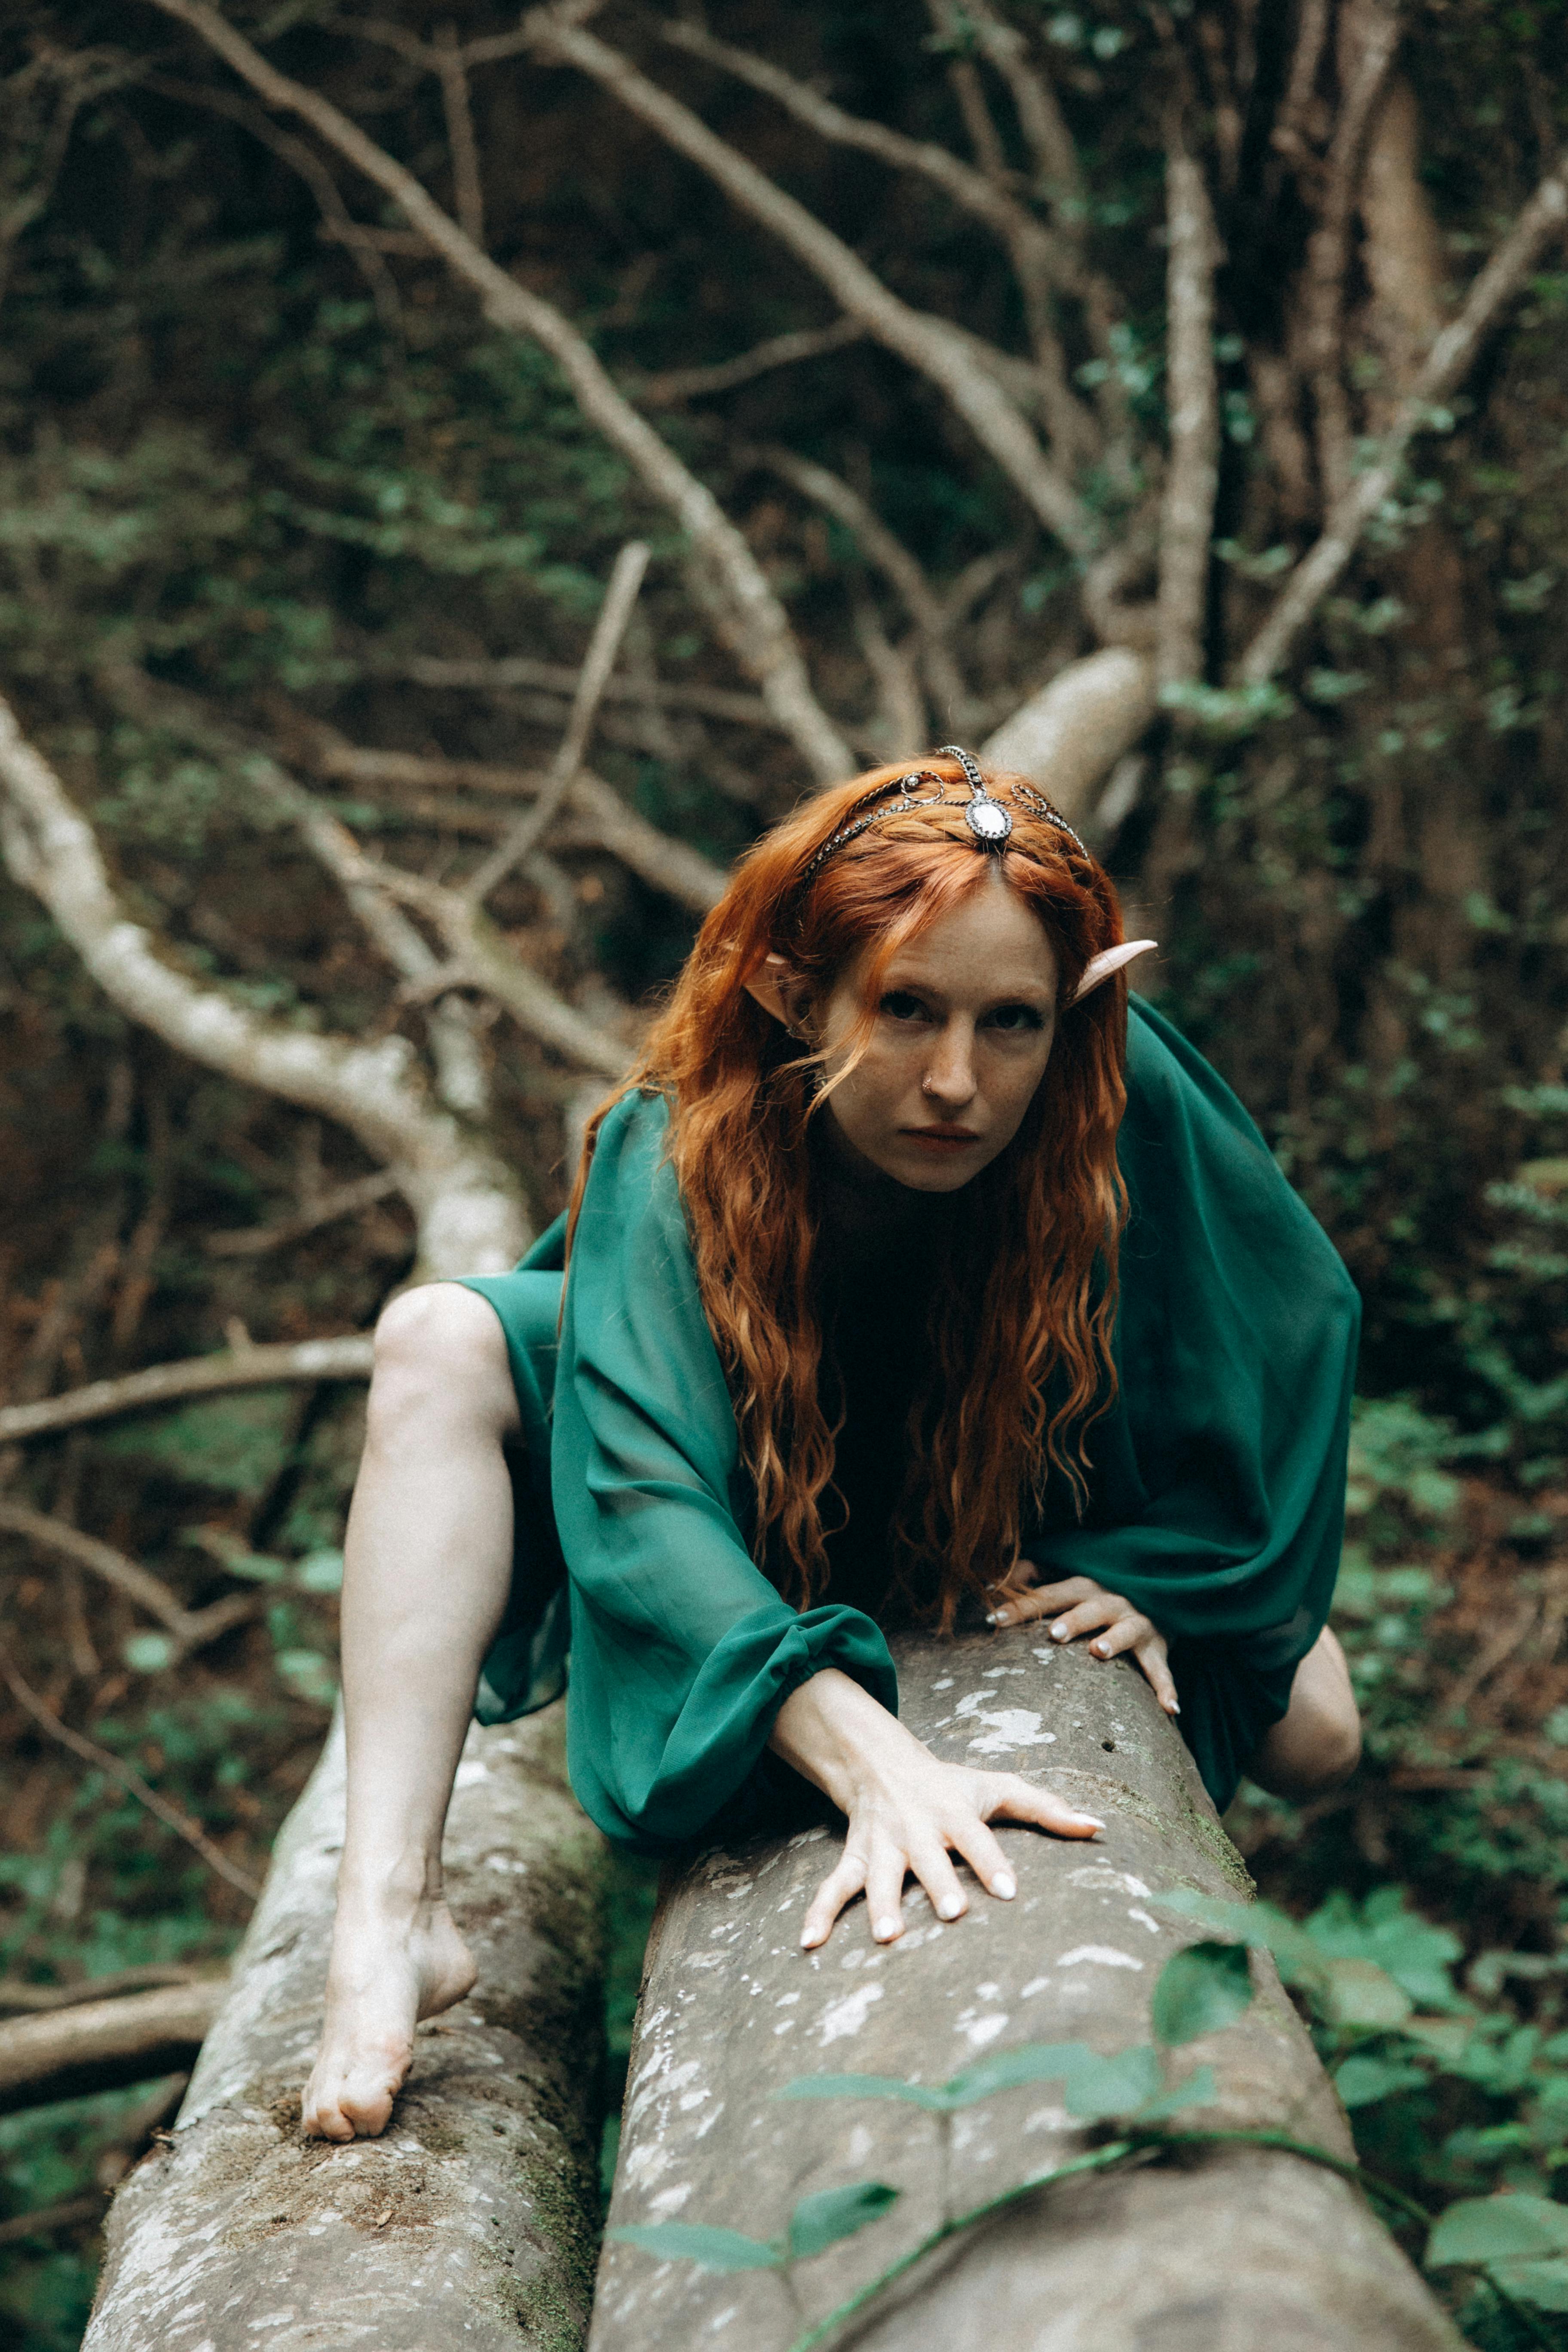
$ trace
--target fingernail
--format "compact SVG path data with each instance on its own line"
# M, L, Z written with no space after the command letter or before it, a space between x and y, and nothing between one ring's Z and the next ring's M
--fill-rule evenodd
M901 1931L901 1921L894 1917L883 1918L878 1923L875 1932L878 1939L895 1939Z
M1169 1704L1169 1711L1174 1715L1181 1712L1179 1701L1173 1699Z
M964 1907L962 1900L957 1897L951 1897L939 1906L939 1916L945 1921L954 1920L962 1915Z
M1066 1638L1068 1629L1064 1620L1052 1625L1050 1631L1052 1638L1059 1641Z
M1097 1641L1090 1645L1093 1654L1100 1656L1104 1656L1108 1654L1108 1644L1102 1641Z
M1016 1882L1010 1874L1005 1872L997 1874L992 1883L991 1892L1000 1899L1012 1899L1016 1894Z
M1097 1817L1079 1815L1079 1819L1089 1823L1097 1830L1103 1830L1106 1825L1104 1822Z
M1004 1624L1009 1622L1008 1612L1003 1609L994 1612L987 1612L984 1622L989 1624Z

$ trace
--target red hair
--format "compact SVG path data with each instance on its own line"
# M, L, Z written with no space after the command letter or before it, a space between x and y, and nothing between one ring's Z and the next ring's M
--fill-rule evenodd
M869 1045L887 966L909 941L998 876L1037 917L1055 953L1065 1009L1091 956L1122 940L1121 914L1110 878L1065 831L1008 796L1006 773L986 773L1014 818L1005 851L978 853L958 801L888 818L832 854L803 894L799 877L863 794L910 772L900 762L816 794L753 845L707 920L632 1073L591 1120L570 1213L574 1229L599 1122L634 1087L663 1093L671 1113L668 1150L685 1208L701 1301L729 1383L744 1464L755 1487L754 1552L799 1606L819 1598L828 1575L821 1507L834 1472L835 1438L818 1395L824 1343L812 1273L817 1230L807 1126L823 1101L820 1055L791 1038L746 991L770 954L783 957L809 982L818 1008L856 958L870 949L849 1066ZM891 1535L900 1582L923 1565L942 1631L1016 1556L1026 1501L1038 1502L1052 1469L1067 1477L1080 1508L1086 1491L1086 1430L1115 1394L1111 1347L1118 1241L1127 1208L1114 1148L1124 1105L1126 985L1120 973L1059 1018L1047 1069L1012 1142L963 1191L978 1213L957 1218L931 1303L932 1380L910 1412L911 1475ZM922 764L963 788L958 762L936 756Z

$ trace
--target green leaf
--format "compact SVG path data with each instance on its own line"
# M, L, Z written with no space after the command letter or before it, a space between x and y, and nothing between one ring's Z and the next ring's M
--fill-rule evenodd
M1107 2058L1089 2053L1066 2079L1065 2104L1068 2114L1086 2121L1132 2115L1153 2101L1163 2089L1158 2056L1152 2045L1136 2045Z
M1558 2254L1568 2250L1568 2207L1535 2195L1521 2193L1459 2200L1446 2210L1430 2232L1425 2258L1427 2268L1460 2263L1484 2265Z
M1063 2043L1026 2045L983 2060L954 2076L940 2091L942 2105L948 2109L960 2109L1009 2088L1043 2081L1069 2079L1082 2063L1098 2063L1095 2054L1081 2041Z
M1412 2003L1430 2011L1453 2010L1457 2000L1448 1970L1463 1950L1458 1938L1448 1929L1435 1926L1406 1907L1404 1889L1388 1885L1375 1890L1359 1906L1343 1891L1336 1891L1306 1923L1306 1933L1317 1948L1331 1958L1356 1958L1374 1963L1410 1996Z
M1373 2056L1352 2054L1335 2071L1333 2078L1342 2101L1348 2109L1369 2105L1404 2090L1424 2084L1427 2078L1423 2069Z
M836 2099L866 2098L890 2100L915 2105L930 2111L943 2111L950 2104L947 2086L924 2086L898 2078L868 2074L837 2074L796 2078L772 2095L777 2099Z
M143 1632L128 1636L121 1644L121 1655L125 1664L137 1673L150 1674L159 1672L168 1665L174 1655L175 1644L171 1635L153 1632Z
M322 1706L331 1707L336 1700L337 1685L331 1662L320 1653L305 1649L289 1648L278 1652L275 1662L279 1677L293 1696Z
M302 1590L313 1592L334 1592L341 1590L343 1578L343 1555L340 1549L322 1549L313 1551L300 1561L293 1571L292 1581Z
M1553 2313L1568 2313L1568 2264L1561 2261L1543 2260L1492 2266L1492 2273L1506 2292L1521 2301Z
M1323 1958L1299 1924L1267 1902L1236 1903L1187 1888L1175 1888L1147 1898L1153 1906L1175 1913L1238 1943L1271 1951L1287 1983L1318 1981L1324 1974Z
M795 2207L788 2227L788 2256L791 2261L808 2259L858 2231L885 2213L898 2200L899 2190L882 2182L866 2181L805 2197Z
M611 2237L630 2243L661 2259L689 2260L704 2271L718 2273L781 2267L784 2256L778 2245L756 2241L738 2231L707 2225L669 2222L658 2224L625 2226L610 2232Z
M1204 2065L1139 2108L1130 2120L1141 2124L1163 2120L1188 2107L1211 2105L1217 2096L1216 2076L1212 2066Z
M1318 1997L1324 2019L1331 2024L1366 2028L1401 2026L1414 2007L1407 1992L1380 1967L1367 1958L1333 1958L1327 1963L1327 1980Z
M1168 2047L1176 2047L1229 2025L1245 2012L1253 2000L1249 1951L1244 1944L1206 1939L1175 1953L1163 1968L1153 1994L1152 2021L1156 2039Z

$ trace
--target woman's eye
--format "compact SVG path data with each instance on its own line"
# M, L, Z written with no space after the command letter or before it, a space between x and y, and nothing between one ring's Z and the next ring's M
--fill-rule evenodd
M895 1021L911 1021L925 1018L926 1009L921 999L909 992L895 991L885 994L880 1001L880 1012Z
M986 1016L986 1025L1007 1032L1038 1031L1043 1025L1042 1016L1035 1007L1022 1003L999 1006Z

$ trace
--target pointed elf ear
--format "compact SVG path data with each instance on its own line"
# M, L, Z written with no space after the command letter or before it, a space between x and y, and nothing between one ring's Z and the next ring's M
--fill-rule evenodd
M1069 1003L1074 1005L1082 1002L1106 981L1137 957L1156 948L1159 943L1148 939L1124 943L1103 951L1091 958Z
M746 991L760 1006L794 1034L796 1029L797 1016L790 1003L787 992L798 979L787 959L776 953L770 953L756 972L743 983Z

